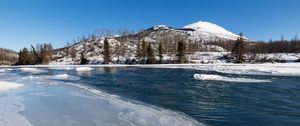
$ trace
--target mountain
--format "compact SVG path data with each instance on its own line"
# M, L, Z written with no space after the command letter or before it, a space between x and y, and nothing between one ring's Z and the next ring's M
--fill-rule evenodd
M221 41L236 40L239 36L229 31L222 27L212 23L200 21L195 23L189 24L187 25L182 28L176 28L165 25L157 25L150 28L146 30L136 34L136 36L145 36L145 41L157 41L158 37L171 36L180 36L192 41L204 42Z
M208 22L199 21L199 22L194 23L187 25L182 28L176 28L165 25L157 25L145 30L133 34L117 35L110 37L105 37L109 41L112 58L113 61L119 61L123 63L129 60L136 59L137 49L143 42L150 43L155 51L158 50L158 45L162 43L165 60L174 60L178 41L182 41L186 43L187 48L186 51L191 55L196 54L196 52L226 52L225 46L230 46L230 42L235 41L239 36L215 24ZM103 57L102 55L104 43L104 37L90 37L92 38L85 39L71 46L55 50L54 59L53 64L78 64L80 61L82 53L92 64L97 64L103 62ZM224 46L220 47L220 45L224 45ZM219 45L216 45L217 42Z

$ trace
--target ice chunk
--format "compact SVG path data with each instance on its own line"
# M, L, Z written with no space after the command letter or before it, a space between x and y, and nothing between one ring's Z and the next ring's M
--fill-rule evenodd
M243 78L227 77L218 75L202 74L194 74L193 78L197 80L209 80L218 81L233 82L237 82L252 83L267 82L272 82L269 80L254 79L248 78Z
M94 68L88 67L78 67L77 66L76 71L90 71L94 70Z
M80 78L76 76L72 76L67 74L62 74L58 75L50 76L47 78L51 79L60 80L79 80Z

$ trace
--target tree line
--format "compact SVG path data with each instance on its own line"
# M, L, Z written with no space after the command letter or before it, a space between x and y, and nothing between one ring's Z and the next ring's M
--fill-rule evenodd
M43 64L47 64L52 61L52 52L53 48L51 44L49 43L46 43L42 44L37 44L36 46L32 46L32 44L30 49L26 48L21 49L19 52L18 63L17 61L16 65L30 65Z
M229 42L229 46L224 46L231 50L231 54L232 55L224 57L226 58L228 62L240 63L249 62L255 63L256 62L275 62L270 59L266 58L268 57L258 58L257 57L258 54L264 55L262 54L279 53L300 53L300 40L298 40L297 36L293 39L289 41L288 40L284 40L281 36L282 39L278 41L274 41L270 40L269 42L252 42L246 41L241 33L237 40ZM278 62L287 62L285 61L275 61ZM248 55L248 58L245 56ZM300 61L300 57L299 60L297 61ZM219 45L222 46L222 44Z
M137 63L140 64L160 64L164 63L165 60L162 58L164 58L163 54L164 54L162 42L160 42L157 49L155 49L153 48L154 44L150 42L141 41L143 42L138 42L136 48L136 53L135 55L136 59L132 59L131 61L127 61L127 64ZM186 55L186 47L184 42L182 41L178 41L177 44L177 51L176 55L177 59L172 63L185 63L187 62ZM111 55L110 45L107 39L105 39L104 42L103 52L102 53L104 62L103 60L104 65L105 64L109 64L112 62ZM86 60L83 55L81 58L81 60L87 61ZM88 63L86 62L81 62L81 64Z

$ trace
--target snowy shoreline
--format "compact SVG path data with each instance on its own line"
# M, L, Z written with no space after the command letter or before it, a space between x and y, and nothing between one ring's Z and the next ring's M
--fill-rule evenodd
M121 64L97 65L33 65L11 66L0 66L0 68L4 69L11 68L64 68L69 70L72 69L80 70L81 68L85 68L110 67L130 67L151 68L176 68L193 69L207 71L213 71L222 73L233 74L237 74L258 75L269 75L290 76L300 76L300 63L275 63L253 64L243 64L223 63L217 63L213 64L137 64L133 65ZM94 69L89 69L90 72Z

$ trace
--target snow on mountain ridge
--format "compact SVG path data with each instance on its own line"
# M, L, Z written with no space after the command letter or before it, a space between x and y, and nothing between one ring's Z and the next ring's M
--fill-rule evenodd
M206 32L216 34L220 34L228 36L237 37L239 36L229 31L222 27L215 24L208 22L200 21L195 23L193 23L185 26L182 28L186 28L193 29L199 32Z

